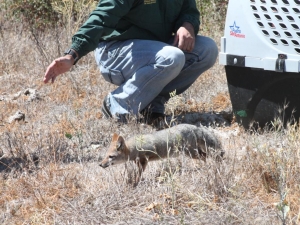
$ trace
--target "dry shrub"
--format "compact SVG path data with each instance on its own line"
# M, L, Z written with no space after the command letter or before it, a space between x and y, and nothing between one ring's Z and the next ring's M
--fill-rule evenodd
M289 123L286 128L283 127L283 123L279 120L275 118L276 123L270 130L266 130L263 134L254 134L254 148L249 150L251 153L251 161L258 175L261 179L260 183L264 189L263 194L272 198L274 202L274 206L278 211L278 215L283 224L295 224L299 223L299 202L295 199L299 198L298 194L300 190L299 184L300 180L299 174L300 164L299 140L300 136L299 125Z
M80 188L77 176L79 168L72 165L62 167L55 164L49 164L49 165L40 170L30 174L24 174L20 177L16 179L9 178L1 181L1 193L5 193L0 195L0 205L5 206L9 209L8 217L13 218L14 224L22 224L26 221L33 224L36 219L36 216L41 217L39 222L43 224L52 217L51 213L46 211L50 210L59 213L62 209L62 199L71 199L77 196Z
M11 16L15 19L21 21L25 27L23 27L27 30L33 31L35 30L41 32L57 27L68 26L70 29L70 23L75 22L76 26L75 29L86 19L88 14L95 6L95 0L64 1L66 0L28 0L26 1L14 0L11 1L5 1L2 3L5 8L7 8L7 14Z
M210 34L214 38L218 37L219 34L223 32L225 22L225 18L227 10L228 0L197 0L196 2L199 10L200 10L201 29L201 33Z
M217 95L213 97L212 102L212 106L213 110L219 112L225 110L227 110L230 106L231 105L230 98L228 94L229 93L218 93Z

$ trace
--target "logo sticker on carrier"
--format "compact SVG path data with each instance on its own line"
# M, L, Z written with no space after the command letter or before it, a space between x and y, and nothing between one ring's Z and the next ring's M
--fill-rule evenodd
M231 32L230 30L230 36L233 36L239 38L246 38L245 34L242 34L242 33L239 26L237 26L235 20L234 23L231 27L230 25Z

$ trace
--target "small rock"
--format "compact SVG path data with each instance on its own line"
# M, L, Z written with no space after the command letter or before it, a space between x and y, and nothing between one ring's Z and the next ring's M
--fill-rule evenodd
M29 88L24 91L24 95L29 95L28 101L32 101L36 99L40 99L40 95L38 94L37 90Z
M11 99L14 100L18 99L21 95L22 93L20 90L19 92L13 95L12 95Z
M15 121L21 121L21 120L25 121L25 113L21 112L22 111L18 111L12 116L10 116L8 122L11 123Z

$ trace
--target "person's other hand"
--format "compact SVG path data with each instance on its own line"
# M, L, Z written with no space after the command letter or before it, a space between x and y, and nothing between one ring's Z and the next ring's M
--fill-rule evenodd
M195 43L195 33L192 24L185 22L177 31L174 38L173 46L177 46L181 50L190 52L193 50Z
M74 59L71 55L68 55L61 57L54 60L48 67L45 73L44 78L44 83L48 83L51 79L51 83L53 83L55 80L57 76L70 70L73 65L74 61Z

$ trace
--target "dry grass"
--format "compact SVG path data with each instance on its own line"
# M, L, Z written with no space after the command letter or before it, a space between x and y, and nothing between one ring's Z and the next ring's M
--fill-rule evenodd
M116 132L128 137L135 134L154 132L153 128L133 123L121 126L102 118L100 108L103 97L114 87L103 80L97 69L91 54L86 57L70 72L59 77L54 85L42 85L42 80L45 69L52 59L60 55L57 49L68 46L67 39L61 31L40 35L40 47L23 28L3 23L0 45L0 186L0 224L203 224L300 224L300 218L300 180L299 175L300 163L300 131L296 126L280 127L280 122L270 131L245 131L234 122L229 126L216 126L209 128L220 136L226 155L224 161L220 163L208 159L206 163L183 156L169 161L150 162L142 180L135 188L128 184L128 177L125 165L121 165L102 170L98 165L109 144L112 132ZM186 111L217 112L230 109L230 105L224 69L216 63L214 67L201 76L189 90L181 96L180 106ZM19 110L25 113L25 121L8 122L9 118ZM30 101L23 91L29 88L37 90L39 97ZM40 53L41 49L46 53L47 57Z

